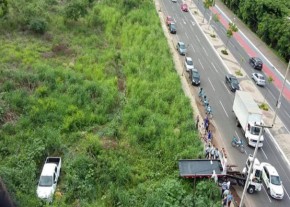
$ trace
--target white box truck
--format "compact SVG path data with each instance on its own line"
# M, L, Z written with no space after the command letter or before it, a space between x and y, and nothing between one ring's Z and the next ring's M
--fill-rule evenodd
M248 144L250 146L255 147L258 140L259 134L262 129L262 128L255 125L262 125L262 113L260 109L257 104L252 97L251 93L243 91L236 91L233 106L233 111L236 117L237 125L237 126L241 126ZM262 147L264 139L263 134L260 139L259 146L257 147Z
M56 190L57 181L58 181L60 175L61 165L61 158L59 157L47 157L41 173L41 175L38 183L37 192L37 196L40 198L49 202L52 202L54 193Z

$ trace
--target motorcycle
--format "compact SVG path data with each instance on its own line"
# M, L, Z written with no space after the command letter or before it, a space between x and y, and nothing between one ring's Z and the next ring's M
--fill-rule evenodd
M233 147L235 147L239 148L240 152L243 153L245 152L245 147L244 149L243 141L239 139L234 136L231 143Z

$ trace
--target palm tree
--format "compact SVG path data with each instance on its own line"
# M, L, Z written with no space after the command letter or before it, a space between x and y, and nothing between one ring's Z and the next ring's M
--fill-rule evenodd
M203 21L201 22L204 22L206 10L209 9L209 8L214 6L215 4L215 0L206 0L203 2L204 8L205 10L203 11L205 11L203 17Z
M233 35L234 33L238 31L238 29L236 25L232 22L231 23L230 21L229 26L227 30L227 35L228 39L226 43L226 46L225 51L227 48L227 46L230 39Z

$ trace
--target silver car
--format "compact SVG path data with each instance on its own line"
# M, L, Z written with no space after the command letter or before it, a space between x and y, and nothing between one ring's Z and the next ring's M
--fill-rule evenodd
M252 73L252 78L257 85L261 86L265 86L266 82L264 76L260 73Z
M187 72L191 71L190 70L194 69L194 65L191 57L185 57L184 66Z
M176 46L176 48L180 55L185 55L187 50L186 51L186 47L184 43L182 42L178 42Z

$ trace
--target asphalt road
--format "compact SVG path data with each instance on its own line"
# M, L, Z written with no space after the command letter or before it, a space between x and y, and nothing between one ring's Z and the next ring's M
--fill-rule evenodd
M199 71L201 75L201 84L210 100L209 102L213 109L214 119L215 123L222 138L222 144L227 150L229 157L230 164L236 164L240 170L243 168L248 154L253 154L254 149L252 148L246 147L246 154L242 154L236 149L231 147L230 143L233 135L239 136L240 138L244 137L240 129L235 126L235 117L232 111L232 106L235 95L228 90L224 83L225 76L228 72L221 62L201 31L190 12L182 12L180 8L181 1L180 0L176 3L173 3L169 0L162 0L160 5L165 18L168 14L173 17L177 26L177 34L173 35L176 41L183 41L187 46L188 51L187 56L192 57L196 67ZM255 206L259 207L272 206L282 207L283 206L290 206L290 170L288 165L283 159L268 134L264 135L265 140L263 148L258 151L258 159L262 162L268 162L275 166L281 177L285 190L285 195L283 200L279 201L270 198L264 187L262 191L252 195L246 194L246 199ZM251 74L251 69L245 62L242 66ZM235 47L229 47L229 50L234 53ZM266 90L265 88L261 88L262 93L265 94ZM271 85L268 90L274 90L276 88L271 89ZM184 57L180 56L183 63ZM218 29L221 32L226 30ZM278 93L273 91L273 95ZM271 99L269 95L267 99Z
M231 38L228 44L228 48L250 78L252 73L257 72L261 73L265 75L262 70L261 72L253 69L248 63L249 57L250 57L242 46L238 42L235 38ZM267 100L273 110L276 108L276 104L280 93L280 90L277 89L274 84L268 84L264 87L258 87L260 91ZM279 110L277 110L277 114L284 124L286 129L289 134L290 132L290 103L281 95L281 106ZM222 24L218 22L211 21L211 25L214 27L216 32L223 41L223 42L227 42L226 29ZM269 69L272 67L262 56L258 56L263 60L264 66L267 65ZM201 12L205 11L204 10L203 5L200 3L196 4ZM209 20L211 12L209 10L204 13L207 20ZM273 69L273 74L276 71ZM249 44L250 48L252 46ZM197 0L194 2L198 2ZM255 50L254 48L251 49Z

